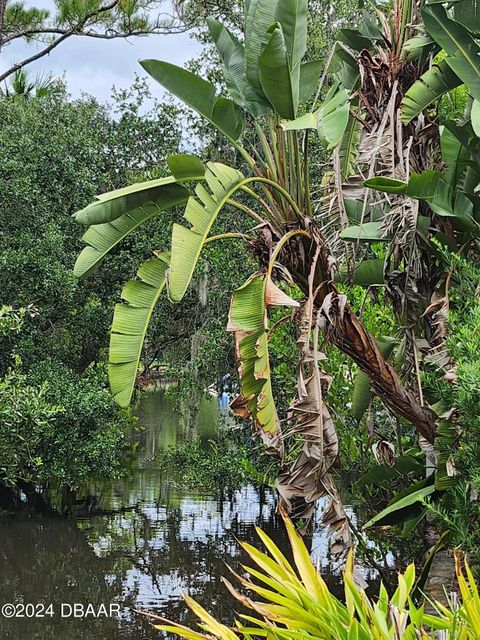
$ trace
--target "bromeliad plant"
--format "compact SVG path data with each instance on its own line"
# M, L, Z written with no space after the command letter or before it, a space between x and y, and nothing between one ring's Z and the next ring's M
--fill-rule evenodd
M263 553L251 545L242 542L243 548L256 566L243 566L250 578L234 575L251 596L245 596L224 579L229 592L250 612L237 617L234 628L228 627L218 621L189 596L184 598L198 620L199 631L152 615L162 622L156 629L191 640L215 639L227 640L268 638L272 640L290 640L297 638L312 640L471 640L480 639L480 595L468 565L462 566L461 555L456 556L456 571L462 602L454 594L448 606L438 603L432 603L436 613L426 613L424 605L415 603L418 592L414 564L409 565L404 574L398 573L398 586L391 598L382 584L377 598L372 599L357 585L352 552L350 552L344 574L344 603L332 594L312 563L305 545L290 521L285 521L294 560L294 568L273 541L262 530L256 530L268 553Z
M234 238L244 242L258 259L258 270L232 296L228 328L234 335L241 394L232 402L232 409L242 417L252 417L255 432L264 440L269 453L281 461L277 487L285 507L298 516L308 517L317 498L327 494L333 499L324 519L336 530L341 547L350 543L345 515L331 475L338 456L338 439L325 399L330 381L321 368L320 335L334 343L355 362L371 382L371 388L393 412L411 422L424 438L433 443L435 428L433 413L419 403L414 392L405 387L373 336L368 333L334 283L337 262L324 232L322 215L316 215L312 201L309 170L309 133L298 120L301 107L319 87L321 67L318 61L305 61L307 30L307 0L251 0L246 3L243 42L216 20L208 20L210 32L221 58L228 97L216 93L214 86L191 72L162 61L144 60L141 65L164 87L210 122L233 146L242 158L242 170L216 162L203 163L191 155L177 155L167 160L172 176L100 195L95 202L76 214L77 222L90 226L83 238L87 245L77 260L74 271L79 278L87 275L132 231L167 208L185 205L185 225L173 224L171 252L156 252L138 271L138 280L128 282L122 293L123 302L116 306L112 327L109 360L110 381L115 398L124 407L130 402L144 337L154 305L165 288L172 303L180 302L190 284L202 251L208 243ZM268 316L271 305L287 307L286 315L296 326L298 350L298 392L286 415L279 417L273 398L268 349L271 332L275 330ZM318 134L327 149L335 149L343 140L349 125L349 90L336 83L313 116ZM214 231L216 219L231 207L253 221L251 231L245 235L234 230L217 236ZM241 138L247 120L256 134L250 145ZM295 300L284 292L285 282L299 293Z

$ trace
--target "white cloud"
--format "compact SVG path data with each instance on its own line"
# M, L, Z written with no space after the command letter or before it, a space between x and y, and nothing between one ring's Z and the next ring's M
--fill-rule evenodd
M29 68L32 74L45 74L52 73L54 77L65 76L69 90L73 97L78 97L84 91L103 101L109 100L114 83L118 88L125 88L131 85L136 73L145 74L137 61L146 58L155 58L165 60L182 66L185 62L199 53L202 46L186 34L176 35L155 35L125 40L104 40L81 37L73 37L62 43L48 55L31 64ZM25 58L37 50L38 45L14 42L1 53L0 70L5 70L14 62ZM151 88L154 96L161 97L163 93L162 88L151 79ZM53 5L50 0L30 4L49 8Z

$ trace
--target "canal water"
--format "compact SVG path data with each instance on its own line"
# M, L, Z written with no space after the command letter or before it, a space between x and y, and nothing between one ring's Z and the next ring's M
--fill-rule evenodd
M217 397L197 397L185 403L181 412L162 390L145 396L140 409L139 420L144 428L135 438L138 465L125 479L111 483L93 482L81 498L71 503L68 517L25 513L0 513L0 604L11 603L26 617L10 619L0 616L0 640L148 640L163 637L137 610L147 611L191 624L193 620L182 601L183 592L192 595L220 619L230 623L238 606L225 590L219 578L227 572L225 564L241 571L240 563L248 561L235 540L256 542L255 525L260 526L284 549L286 536L275 510L275 495L269 488L258 489L249 484L227 491L198 492L181 489L169 469L159 471L158 456L167 448L194 437L206 441L214 439L229 419ZM315 530L311 543L312 555L332 589L340 593L339 569L329 556L326 534L320 525L322 507L321 503L317 509ZM70 617L75 603L85 608L91 604L96 615L114 604L113 617L93 617L91 608L88 617ZM44 616L31 618L32 610L27 604L36 605L35 614ZM374 575L365 571L365 578L376 579ZM350 509L350 516L355 522L356 514Z

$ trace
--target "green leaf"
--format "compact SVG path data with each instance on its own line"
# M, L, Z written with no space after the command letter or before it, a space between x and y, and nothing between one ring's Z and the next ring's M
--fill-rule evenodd
M342 178L346 180L356 172L356 162L358 155L358 151L362 133L362 126L358 119L350 114L348 120L344 134L340 143L340 146L338 151L340 160L340 170ZM354 106L358 109L358 104Z
M373 285L384 284L384 259L370 259L368 260L364 260L355 268L354 275L354 284L365 287Z
M216 47L224 66L224 74L228 90L230 95L235 101L243 106L246 104L245 93L245 85L246 81L245 72L244 47L235 36L222 23L211 17L207 17L207 23L211 37Z
M449 66L445 60L434 65L419 78L407 91L403 98L401 106L401 119L404 124L408 124L425 109L440 98L443 95L461 85L462 81Z
M406 194L410 197L422 200L430 201L434 198L441 180L441 176L437 171L431 170L427 170L419 174L412 174L408 183Z
M286 45L281 25L276 22L269 31L270 38L259 58L259 76L263 91L275 111L283 118L294 119L297 111L299 100L299 85L294 80L290 71Z
M177 179L173 176L163 178L146 182L136 183L127 187L99 195L96 201L74 214L76 222L86 225L97 225L113 221L126 213L143 205L148 202L152 202L161 206L163 201L188 196L188 192L185 188L177 183ZM203 171L196 178L203 178L204 169L202 164Z
M452 186L456 184L459 178L464 172L470 157L467 149L449 129L445 127L440 127L440 134L441 153L443 162L447 168L447 173L452 178L447 180Z
M429 35L417 34L405 42L403 46L402 51L407 54L407 60L417 61L421 60L426 55L430 55L437 49L437 45Z
M114 398L120 406L127 407L130 403L146 332L154 307L164 288L166 280L166 273L169 263L169 255L165 253L159 253L141 266L137 273L140 280L130 280L122 290L121 297L125 302L116 305L111 331L109 355L109 379Z
M471 117L472 127L476 136L480 138L480 101L474 99L472 106L471 113Z
M381 225L381 221L369 222L359 225L351 226L343 229L339 236L346 241L372 242L379 241L389 241L390 237L384 236L380 229Z
M349 117L349 101L348 103L349 94L345 89L341 89L333 95L330 91L325 102L318 111L317 126L317 130L320 138L329 149L334 149L340 144L347 128Z
M358 371L354 385L352 399L352 416L359 422L363 417L369 406L372 399L371 382L370 378L366 374L361 371Z
M197 180L203 178L205 174L205 167L202 161L195 156L188 154L178 154L167 157L167 164L170 170L177 181Z
M84 248L78 257L74 267L74 275L79 278L86 277L97 268L106 255L129 234L143 223L157 215L162 211L187 201L189 194L184 188L180 193L164 194L163 199L156 204L150 202L137 209L124 214L112 222L105 223L92 226L87 230L82 239L88 246Z
M141 61L142 67L156 80L170 92L205 118L231 142L235 145L243 130L244 120L241 109L232 101L221 96L217 98L215 88L211 83L188 71L170 63L150 59Z
M170 299L174 302L179 302L183 297L189 285L200 254L211 228L217 217L230 195L244 178L239 171L219 163L207 163L206 179L211 192L207 191L203 185L197 185L195 192L197 197L191 196L188 200L184 215L186 219L192 226L187 228L177 224L173 224L171 266L168 276L168 289Z
M425 468L425 464L418 457L412 456L400 456L396 459L393 467L386 464L375 464L363 475L355 482L355 489L361 489L370 485L378 485L394 479L404 479L407 474L415 472L422 472Z
M384 268L384 259L369 259L361 261L355 268L353 276L353 284L365 287L368 287L372 285L384 284L384 276L383 272ZM338 275L335 279L336 281L343 282L347 281L347 277L348 275L345 269L339 271Z
M245 418L247 412L252 416L257 427L268 444L272 444L272 439L280 435L279 422L273 396L268 349L268 326L267 309L268 305L300 306L297 302L287 296L263 274L255 274L234 292L231 303L227 330L235 332L239 362L240 384L240 396L232 403L232 408Z
M281 124L284 130L293 130L316 129L323 144L329 149L335 148L341 141L345 133L348 124L349 112L348 94L346 90L342 89L333 95L329 93L324 104L318 110L313 113L308 113L295 119Z
M371 381L369 377L362 371L358 371L354 386L352 404L352 415L360 422L368 407L372 398ZM386 360L391 354L397 340L388 336L380 336L377 341L380 351ZM382 263L382 283L383 281L383 260ZM370 262L378 262L376 261L367 261Z
M435 485L428 485L414 491L390 504L366 523L362 528L366 529L374 525L379 526L390 524L397 524L405 519L409 519L415 515L420 502L435 492Z
M366 49L368 50L372 48L372 40L368 37L362 34L360 31L351 29L341 29L339 32L338 39L349 47L354 50L359 51Z
M386 177L373 177L375 178L368 179L364 181L364 186L371 189L389 193L402 194L406 193L408 185L407 183L400 180L395 179Z
M275 21L281 24L286 46L290 69L293 70L299 66L307 50L307 29L308 7L307 0L283 0L277 3L277 7Z
M207 22L211 36L215 44L223 63L223 73L227 89L232 99L238 104L251 113L252 116L257 117L266 112L266 102L258 99L253 89L249 84L246 77L245 54L244 46L239 41L227 28L218 21L213 18L207 18Z
M300 67L299 103L307 102L314 94L319 84L322 67L322 61L318 60L303 63Z
M348 91L352 92L357 89L360 82L360 75L358 63L352 51L343 46L339 41L335 45L331 63L329 69L329 71L335 75L341 86L345 87Z
M230 306L229 323L228 330L235 331L254 332L267 328L266 316L265 293L265 288L266 282L264 276L254 275L249 278L243 285L236 289Z
M246 76L249 83L253 88L260 99L265 98L260 80L259 71L259 59L262 53L263 49L269 41L271 36L267 32L276 21L276 13L279 2L276 0L249 0L245 5L245 52Z
M465 26L471 33L478 34L480 33L480 4L479 0L457 0L453 6L453 15L455 20Z
M467 87L472 96L480 101L480 48L466 27L450 18L442 5L438 4L431 4L424 7L422 14L427 31L445 51L448 55L444 60Z

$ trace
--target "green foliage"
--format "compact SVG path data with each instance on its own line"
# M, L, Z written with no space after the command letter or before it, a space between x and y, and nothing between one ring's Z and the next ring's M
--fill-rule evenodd
M108 391L101 388L106 376L99 367L92 367L81 376L67 366L48 359L31 367L27 374L23 371L22 362L19 356L14 356L10 367L0 379L0 447L2 451L2 460L0 466L0 482L13 487L20 482L37 483L52 481L72 486L94 475L112 477L120 471L122 455L126 450L128 432L133 423L132 418L117 409ZM27 309L16 310L4 307L0 314L0 346L2 350L10 347L9 338L20 336L27 321Z
M46 386L33 386L29 385L24 375L10 370L0 381L0 447L2 451L2 456L0 466L0 482L14 487L18 479L37 481L44 474L44 463L40 451L40 447L46 433L52 430L55 420L62 413L62 407L50 403L46 397Z
M238 591L229 581L224 580L228 590L250 613L237 615L234 627L228 627L216 620L190 596L185 596L186 603L197 617L199 630L190 629L180 624L166 620L155 627L163 632L172 633L188 640L198 640L216 638L220 640L254 639L267 637L276 640L288 640L295 638L326 640L408 640L418 638L429 640L445 635L452 640L476 640L480 639L479 592L468 563L463 568L461 555L456 555L456 572L462 601L449 602L447 607L433 602L434 614L426 613L424 604L418 604L415 599L416 581L415 564L410 564L404 573L398 573L398 586L391 597L382 583L376 598L370 598L358 584L352 551L349 555L344 573L344 600L340 600L332 594L311 560L305 544L290 521L285 519L294 562L294 566L267 535L257 528L257 532L266 550L266 554L248 543L240 543L255 566L246 568L249 577L234 576L249 593L249 597Z
M255 455L255 451L243 435L243 431L236 429L223 429L217 438L203 442L197 439L178 444L160 455L158 463L160 471L166 470L170 475L173 471L173 481L187 490L206 490L211 492L214 488L219 491L235 489L247 482L265 483L265 471L261 472L262 464Z
M44 390L44 397L46 401L60 407L61 411L40 436L36 450L38 458L42 460L42 471L36 476L36 481L54 480L60 484L75 486L93 477L108 478L117 477L123 473L123 458L127 454L129 446L128 438L135 421L126 411L117 410L108 388L105 368L99 365L92 365L80 376L65 365L47 359L30 370L28 377L31 383Z
M13 485L16 478L36 482L55 480L73 485L93 475L117 476L132 420L116 407L105 385L106 375L102 368L88 365L99 359L108 341L108 328L111 322L111 305L121 280L134 272L124 254L112 263L108 289L101 283L79 284L72 274L72 266L79 246L75 224L70 215L77 208L85 205L99 189L104 190L123 183L131 171L137 171L144 161L144 146L165 122L165 136L157 144L157 163L167 149L176 149L178 135L169 133L170 106L165 111L157 104L143 117L138 113L147 95L140 84L117 100L118 115L115 121L105 107L90 99L70 101L64 87L57 83L51 93L28 100L13 96L0 98L0 113L3 124L0 134L0 285L2 302L7 305L0 311L0 378L2 386L2 459L11 460L1 476L3 481ZM140 256L146 255L145 245L132 243L132 249ZM155 151L150 147L152 162Z
M444 249L442 254L452 272L452 283L450 289L450 310L448 318L449 332L447 345L449 354L455 364L453 381L439 377L431 366L426 369L423 378L430 401L444 407L455 407L451 428L454 434L453 444L448 440L439 439L440 451L455 469L457 480L447 491L447 495L437 510L439 521L451 531L453 545L463 546L478 561L480 557L480 537L477 532L480 515L478 497L480 493L480 415L478 409L480 401L480 306L478 294L480 270L476 264Z
M123 433L131 423L112 403L105 386L105 370L90 365L104 358L114 303L119 300L122 282L135 276L136 265L151 257L151 249L168 246L173 212L160 213L144 224L145 234L134 232L106 262L107 276L78 282L71 271L80 246L76 224L70 214L86 205L98 191L105 192L131 181L142 181L147 176L161 181L165 174L164 156L177 152L181 137L177 127L178 108L152 100L143 80L137 80L130 90L115 91L113 105L108 108L89 98L71 101L62 85L56 82L49 94L25 100L15 96L0 97L0 114L3 124L0 135L0 276L1 302L23 310L14 313L8 306L0 312L0 376L12 366L11 352L21 357L22 368L17 374L25 377L24 384L37 391L45 385L45 397L61 406L66 395L65 409L52 428L58 443L58 457L46 460L47 450L41 452L44 464L36 479L56 477L62 482L74 484L90 474L117 475L125 443ZM159 303L154 312L141 366L160 362L168 365L174 376L184 371L209 382L234 364L230 341L223 331L221 339L210 342L226 324L228 305L224 288L238 285L245 276L245 251L236 243L221 243L207 249L210 265L238 265L221 278L209 272L203 259L192 288L174 314L167 300ZM76 450L75 460L68 449L69 443ZM78 423L85 433L75 434ZM173 213L173 219L180 219L180 213ZM222 231L221 222L214 229ZM57 383L62 392L55 393Z

